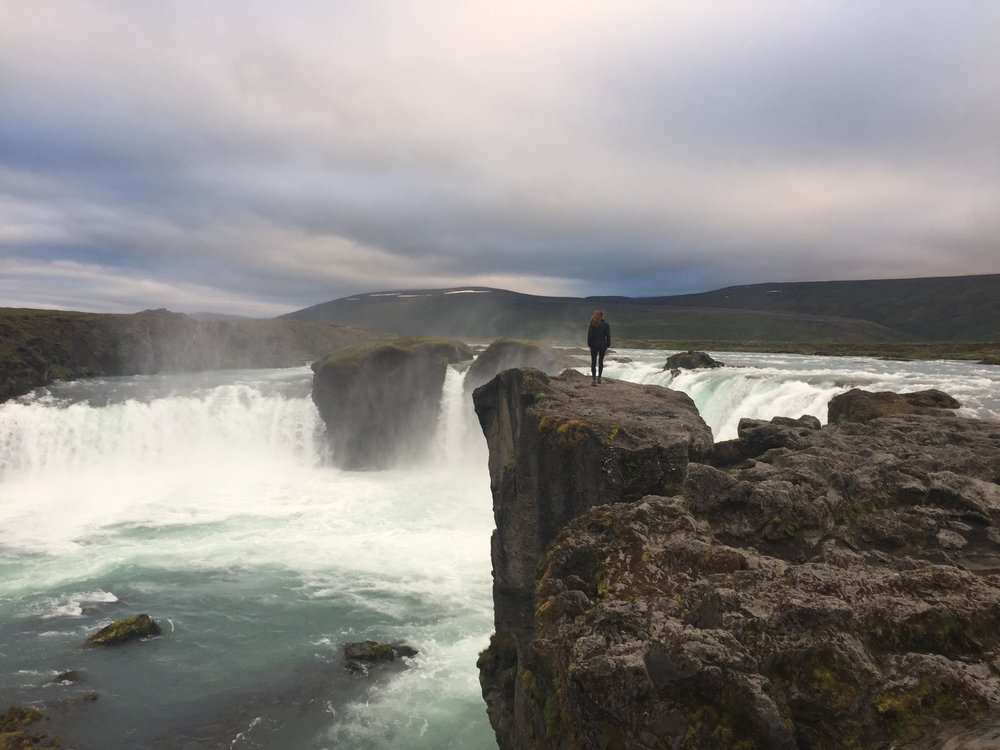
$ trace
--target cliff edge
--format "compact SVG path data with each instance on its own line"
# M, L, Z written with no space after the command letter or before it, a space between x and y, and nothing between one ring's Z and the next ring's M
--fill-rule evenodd
M492 543L496 632L479 662L484 696L500 748L954 748L991 746L1000 728L1000 575L1000 425L942 414L907 414L822 426L813 418L741 422L739 439L716 445L687 396L666 389L616 382L592 389L575 372L551 379L529 369L504 372L473 394L490 450L490 469L497 529Z

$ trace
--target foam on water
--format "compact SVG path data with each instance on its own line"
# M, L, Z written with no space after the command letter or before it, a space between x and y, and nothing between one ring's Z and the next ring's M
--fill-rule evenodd
M605 371L606 376L635 382L657 384L687 393L693 400L718 441L736 438L739 419L746 418L768 420L776 416L797 417L810 414L826 424L829 399L852 388L906 392L937 388L951 394L964 405L958 413L985 419L1000 419L1000 370L964 362L901 362L861 358L810 357L791 355L732 353L711 353L726 364L724 368L682 371L676 376L663 369L667 353L645 350L619 350L616 354L628 362L607 361Z

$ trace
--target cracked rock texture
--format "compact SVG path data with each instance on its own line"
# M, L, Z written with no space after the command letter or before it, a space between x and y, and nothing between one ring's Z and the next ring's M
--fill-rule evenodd
M712 446L710 433L686 396L666 389L613 382L595 389L571 371L555 379L527 370L505 372L473 394L488 443L497 528L493 544L496 633L480 659L481 683L500 748L966 748L997 747L1000 723L1000 630L1000 424L953 417L949 412L901 414L822 426L812 417L741 422L738 439Z

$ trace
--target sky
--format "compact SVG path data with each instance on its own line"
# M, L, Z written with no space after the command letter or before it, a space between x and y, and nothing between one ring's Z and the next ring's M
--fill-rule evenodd
M127 312L159 307L269 317L356 293L477 285L559 296L681 294L751 283L1000 273L1000 3L993 0L728 0L511 0L360 0L267 2L260 0L0 0L0 306Z

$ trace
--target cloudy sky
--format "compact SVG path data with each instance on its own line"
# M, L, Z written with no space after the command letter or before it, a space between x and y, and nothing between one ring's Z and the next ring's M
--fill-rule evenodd
M272 316L353 293L392 289L487 285L540 294L677 294L753 282L933 276L1000 272L1000 3L994 0L776 1L483 0L191 1L0 0L0 305L120 312L156 307Z

